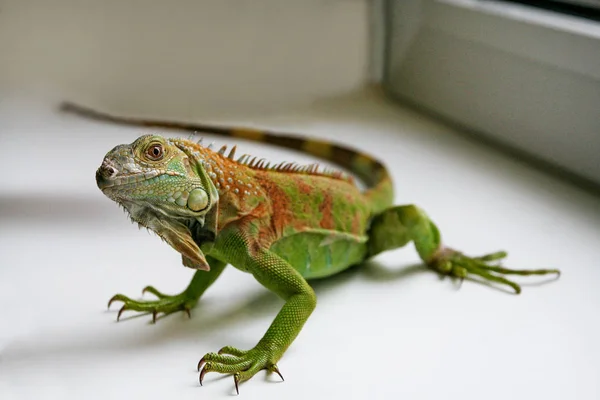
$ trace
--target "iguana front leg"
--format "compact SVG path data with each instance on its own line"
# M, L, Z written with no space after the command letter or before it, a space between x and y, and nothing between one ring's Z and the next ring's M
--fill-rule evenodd
M130 310L152 314L154 323L156 320L157 314L162 313L166 315L179 311L184 311L191 317L191 310L197 303L199 298L218 277L225 267L225 263L207 256L207 261L210 266L210 270L206 271L202 270L196 271L187 288L177 295L167 295L160 292L152 286L148 286L143 289L142 293L147 292L154 294L159 300L134 300L122 294L117 294L110 299L108 303L108 308L115 301L121 301L124 303L117 316L117 322L122 314L125 310Z
M226 233L222 231L214 247L221 250L223 256L228 258L231 264L242 270L252 273L257 280L268 289L277 294L285 300L284 305L260 341L251 350L242 350L229 346L224 347L216 353L207 353L200 361L198 365L200 385L207 372L215 372L233 374L236 390L239 394L238 384L249 379L259 371L265 369L280 374L276 364L299 333L316 305L316 297L313 290L302 276L288 263L278 256L268 250L261 248L244 234L239 232Z
M469 276L479 276L483 280L509 286L518 294L522 290L518 284L506 278L505 275L533 275L560 274L560 270L552 269L522 270L509 269L491 263L507 256L507 252L501 251L477 257L470 257L451 248L443 246L438 228L421 209L413 205L392 207L382 212L373 219L369 235L369 257L384 251L404 246L412 240L422 260L431 268L443 274L463 279Z

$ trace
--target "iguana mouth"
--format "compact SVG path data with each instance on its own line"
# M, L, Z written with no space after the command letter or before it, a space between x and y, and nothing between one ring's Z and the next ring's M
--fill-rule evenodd
M149 171L149 172L133 174L122 176L111 177L106 174L101 167L96 173L96 179L98 187L102 190L113 187L120 186L120 187L133 184L139 183L154 178L168 175L164 173L157 171Z

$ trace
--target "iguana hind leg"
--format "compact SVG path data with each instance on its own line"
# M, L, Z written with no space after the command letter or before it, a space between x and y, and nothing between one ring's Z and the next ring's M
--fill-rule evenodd
M223 270L226 264L213 258L206 257L210 267L209 271L200 270L196 271L191 281L185 290L176 295L167 295L160 292L152 286L148 286L143 289L142 293L148 292L156 296L159 300L134 300L122 294L117 294L110 299L108 303L108 308L115 301L119 301L123 302L123 306L119 311L117 318L117 322L124 311L129 310L152 314L154 323L158 314L162 313L166 315L179 311L184 311L191 317L191 310L196 304L199 298L212 283L216 280Z
M369 233L369 256L373 256L384 251L404 246L411 241L415 244L418 253L426 265L442 274L464 279L469 276L477 276L487 281L509 286L518 294L521 290L520 286L514 282L505 278L504 275L533 275L560 274L559 270L553 269L523 270L514 270L490 263L506 257L507 253L502 251L477 257L469 257L458 251L442 245L440 233L437 227L422 210L413 205L393 206L379 214L373 219Z

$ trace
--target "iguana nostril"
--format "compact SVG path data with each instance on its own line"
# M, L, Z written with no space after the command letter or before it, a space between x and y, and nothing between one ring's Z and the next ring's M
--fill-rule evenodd
M118 172L118 170L112 166L104 163L101 165L100 170L101 173L104 178L113 178Z

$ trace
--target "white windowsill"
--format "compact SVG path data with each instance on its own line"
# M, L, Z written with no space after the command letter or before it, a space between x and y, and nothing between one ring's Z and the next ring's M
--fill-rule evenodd
M596 314L600 305L598 251L600 217L598 197L530 168L417 113L370 95L319 102L311 107L249 119L221 121L303 133L351 144L384 160L397 186L397 204L417 203L437 222L447 243L472 254L508 249L507 267L557 267L564 270L560 280L538 285L545 278L522 277L523 293L518 297L467 280L461 286L422 267L412 246L382 255L370 264L315 284L319 306L279 364L285 383L262 372L239 388L244 399L422 399L503 400L507 398L561 400L569 398L596 399L597 386L600 325ZM3 171L18 171L0 176L0 295L5 304L0 335L0 399L92 399L125 398L198 400L229 397L234 391L232 378L208 373L204 387L199 387L194 367L202 355L228 344L248 348L259 339L283 303L251 277L229 266L192 312L192 320L179 313L150 324L150 315L132 319L134 312L125 312L123 322L115 323L117 307L105 312L107 299L118 291L136 298L147 283L174 294L186 286L193 271L181 266L179 255L153 235L138 230L95 186L94 173L105 153L118 143L130 142L141 133L140 129L114 126L55 114L52 103L35 104L7 99L0 104L0 125L6 128L0 138L6 155L0 161ZM237 149L275 161L312 159L268 146L239 141ZM236 141L217 140L216 146Z

